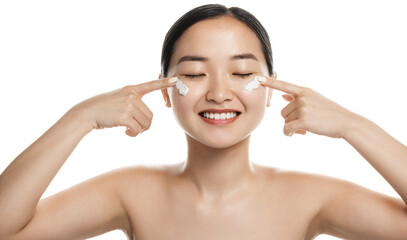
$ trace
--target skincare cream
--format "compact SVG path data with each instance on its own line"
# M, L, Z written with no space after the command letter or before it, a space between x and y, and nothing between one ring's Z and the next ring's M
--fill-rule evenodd
M266 78L261 76L256 76L253 80L246 84L244 87L245 90L251 91L258 88L260 86L260 82L265 82L266 80Z
M177 88L180 95L186 96L186 95L188 92L189 89L178 77L175 85L176 89Z

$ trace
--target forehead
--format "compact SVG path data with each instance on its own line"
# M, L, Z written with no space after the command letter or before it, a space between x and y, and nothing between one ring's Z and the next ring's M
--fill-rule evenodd
M264 59L264 56L261 50L261 45L255 33L250 28L240 21L230 16L223 16L218 18L203 20L193 25L184 32L175 44L172 59L177 59L185 55L191 54L202 55L212 58L227 57L241 53L252 53L259 59Z

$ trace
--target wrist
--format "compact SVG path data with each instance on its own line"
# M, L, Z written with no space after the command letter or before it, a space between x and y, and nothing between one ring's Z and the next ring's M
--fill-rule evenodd
M61 121L66 121L71 123L76 127L74 128L85 135L93 130L94 128L92 123L87 116L86 111L80 107L74 106L61 118Z
M347 123L345 129L345 130L342 136L343 139L349 142L355 135L361 135L364 130L364 129L370 125L370 121L364 117L358 114L354 113L353 112L352 120Z

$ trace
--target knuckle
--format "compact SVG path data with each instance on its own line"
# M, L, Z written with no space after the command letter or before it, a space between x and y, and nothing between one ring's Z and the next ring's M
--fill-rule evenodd
M150 127L152 122L151 118L150 120L149 118L146 125L148 125L145 127Z
M127 123L129 120L127 114L121 114L118 118L118 123L120 126L124 126L128 124Z
M281 116L285 118L284 111L282 110L280 114L281 114Z
M311 88L307 87L305 87L304 90L304 92L308 94L312 94L314 92Z
M302 96L298 98L297 103L298 103L300 107L304 107L307 106L308 102L306 98L307 97Z
M138 124L134 124L129 128L131 128L133 133L138 134L142 131L142 127Z
M285 118L287 114L287 112L286 114L287 108L283 108L280 113L282 117L284 117Z
M300 116L305 116L307 113L307 107L304 106L298 109L298 111Z
M306 123L306 119L304 117L300 117L299 119L298 117L298 123L301 125L305 125Z
M148 110L148 119L151 121L153 117L154 114L153 113L151 110Z
M135 99L139 99L139 96L135 87L130 85L128 86L126 86L122 88L122 91L126 93L128 93L128 95L127 95L129 99L134 101Z
M132 130L130 130L132 138L133 137L135 137L141 132L136 129L132 128L130 128Z
M135 94L131 94L133 93L129 94L128 93L126 100L126 102L133 103L137 101L138 100L138 96Z
M122 90L126 92L132 92L133 91L133 87L129 85L122 87Z
M149 122L147 121L144 123L143 123L141 127L142 127L142 130L144 130L148 128L149 126Z
M290 133L289 124L285 124L284 128L283 129L284 134L287 135Z
M298 123L303 126L307 125L308 121L309 123L309 117L307 115L303 115L298 118Z
M134 112L135 108L135 105L131 102L127 102L125 105L126 112Z

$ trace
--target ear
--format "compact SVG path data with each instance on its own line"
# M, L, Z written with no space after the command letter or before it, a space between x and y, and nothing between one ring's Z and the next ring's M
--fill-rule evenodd
M161 92L163 96L165 103L165 104L169 109L171 106L171 104L168 92L166 88L165 89L161 89ZM162 79L162 75L160 72L159 77L159 79Z
M270 104L272 96L273 90L272 88L268 88L268 93L266 106L269 107L270 107ZM271 77L274 79L277 79L277 72L273 71L273 73Z

